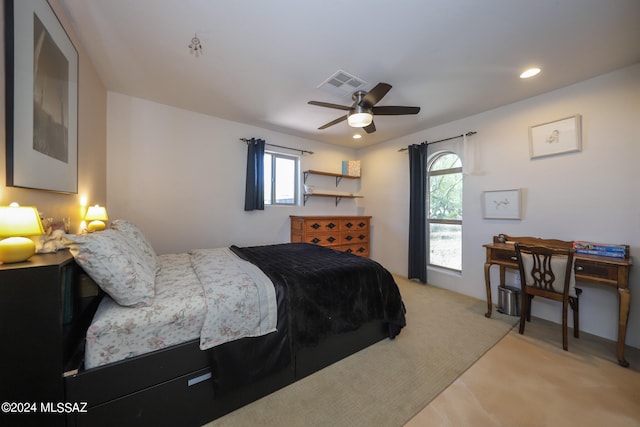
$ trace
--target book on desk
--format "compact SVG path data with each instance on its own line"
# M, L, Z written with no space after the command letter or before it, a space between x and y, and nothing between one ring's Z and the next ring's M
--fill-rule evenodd
M574 241L573 246L576 253L578 253L617 258L621 258L623 259L628 257L628 247L624 245L619 245L595 243L586 241Z

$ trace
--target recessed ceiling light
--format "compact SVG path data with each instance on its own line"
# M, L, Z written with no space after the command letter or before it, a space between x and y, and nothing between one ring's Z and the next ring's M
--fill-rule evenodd
M352 138L355 139L359 139L363 136L360 134L354 134Z
M541 72L541 69L536 67L532 68L530 68L526 70L522 73L520 74L520 78L525 79L530 78L535 76Z

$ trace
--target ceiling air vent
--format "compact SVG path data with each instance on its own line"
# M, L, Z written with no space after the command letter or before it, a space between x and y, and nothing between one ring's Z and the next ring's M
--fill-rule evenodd
M351 96L356 90L364 90L367 82L342 70L339 70L318 86L318 88L326 89L334 93Z

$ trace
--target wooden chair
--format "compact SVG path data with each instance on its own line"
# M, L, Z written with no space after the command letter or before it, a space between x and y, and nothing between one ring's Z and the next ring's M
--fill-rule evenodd
M531 301L534 296L538 296L562 302L562 325L563 349L568 350L567 314L569 305L572 309L574 320L574 337L579 338L579 297L581 290L575 287L574 264L574 250L570 248L563 248L547 246L527 246L515 242L516 255L519 267L522 287L521 292L521 309L519 333L523 335L525 327L525 321L530 321L531 315Z

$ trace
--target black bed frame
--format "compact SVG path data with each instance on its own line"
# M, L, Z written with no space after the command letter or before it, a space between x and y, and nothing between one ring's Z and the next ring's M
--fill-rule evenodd
M381 340L388 337L388 326L381 320L362 325L358 330L331 336L320 342L317 346L295 349L289 363L284 367L256 381L221 395L216 393L212 378L211 353L219 350L215 347L206 351L199 350L199 340L193 341L92 369L79 371L65 378L65 393L67 402L87 402L88 412L67 415L67 426L153 425L158 426L199 426L220 417L298 380ZM242 341L227 343L227 349L242 345Z
M52 254L34 255L29 263L0 266L0 337L10 345L0 351L1 378L0 387L0 403L11 402L13 410L0 412L0 425L33 426L48 425L85 426L200 426L292 383L391 335L390 319L365 321L354 328L339 328L325 334L303 328L305 313L291 308L291 295L283 281L275 281L278 317L276 330L264 336L239 339L202 351L198 339L90 369L83 367L86 332L104 294L76 263L68 250Z
M124 425L202 425L292 383L387 337L394 337L405 324L403 305L392 275L380 265L370 260L310 244L292 243L276 245L239 248L233 245L230 250L262 269L273 283L276 291L278 317L276 330L264 336L247 338L225 343L205 351L200 350L198 340L104 366L78 372L65 378L66 400L88 402L89 412L70 418L67 424L79 426ZM323 298L326 294L337 295L346 303L327 309L327 303L309 302L313 298Z
M396 336L404 320L377 314L369 319L386 319L358 322L358 326L346 328L340 327L325 333L303 327L305 314L298 309L291 315L291 293L282 290L289 285L280 280L275 280L278 318L276 330L264 336L246 338L222 344L205 351L200 350L199 339L105 365L88 369L83 366L86 332L104 294L76 263L68 250L50 254L36 254L27 263L0 265L0 336L6 345L0 351L0 403L10 402L0 413L0 426L35 426L47 425L76 426L200 426L292 383L387 337ZM364 271L357 271L358 278L368 277Z

